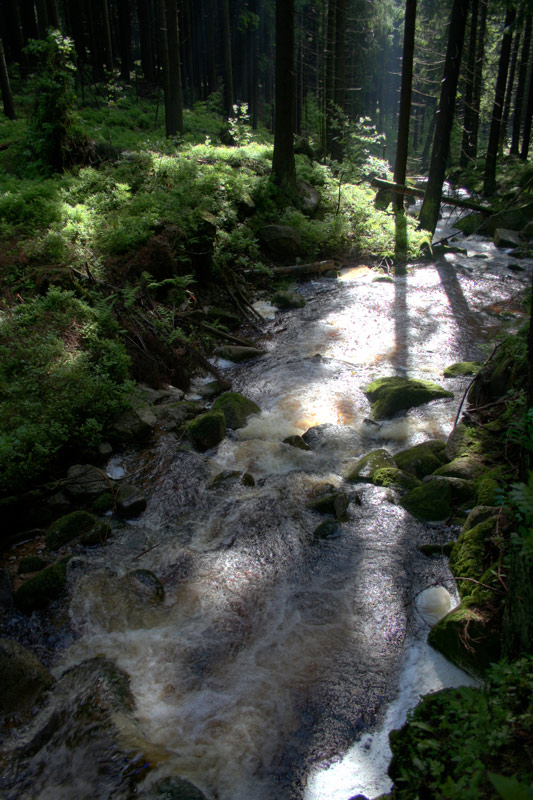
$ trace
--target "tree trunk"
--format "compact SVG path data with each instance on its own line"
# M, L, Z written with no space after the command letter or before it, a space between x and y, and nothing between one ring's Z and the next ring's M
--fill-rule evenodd
M334 94L335 62L335 45L336 39L335 35L336 19L336 0L328 0L328 7L326 41L325 76L325 101L324 105L325 125L325 131L324 154L331 154L332 148L332 142L334 133L332 125L334 113Z
M167 55L167 70L168 77L165 81L165 88L166 136L172 136L183 133L183 110L181 76L179 39L178 22L178 16L176 0L166 0L166 35L162 39L166 39Z
M229 7L228 0L222 0L221 10L222 16L222 43L223 61L224 83L224 111L227 117L233 116L234 93L231 48L231 33Z
M151 0L137 0L137 8L139 27L141 54L141 64L145 80L151 83L155 83L154 56L154 50L152 36L152 5Z
M130 70L132 62L131 51L131 26L130 5L129 0L118 0L119 35L120 43L120 78L128 84L130 80Z
M518 56L520 40L520 32L517 31L513 47L507 83L507 87L505 93L505 97L499 141L499 152L501 153L505 145L509 117L515 80L516 68Z
M478 35L476 54L476 62L474 74L474 78L472 108L472 118L471 149L469 152L471 159L477 158L478 137L480 113L481 95L483 76L485 45L485 38L488 4L488 0L479 0L480 4L479 12Z
M456 94L461 60L468 7L469 0L454 0L451 13L447 50L434 138L428 180L420 215L420 227L434 233L438 217L441 195L449 149L450 137L454 114Z
M513 119L512 139L510 153L512 155L519 156L519 151L520 137L522 126L522 121L525 95L526 93L528 68L531 44L532 24L533 15L529 14L526 19L522 49L518 74L518 81L515 100Z
M2 40L0 38L0 86L4 112L7 118L11 120L15 120L16 116L14 108L13 99L10 84L9 76L7 68Z
M505 19L495 92L486 158L484 178L484 194L493 194L496 188L496 168L503 111L504 97L512 43L512 32L510 28L516 16L516 10L512 7L507 10Z
M104 58L108 71L112 71L114 67L113 58L113 53L111 31L109 13L109 9L107 0L100 0L101 30L103 38L104 52Z
M405 183L409 136L409 127L411 104L414 47L415 39L417 0L406 0L402 70L402 76L399 117L394 176L394 182L400 184ZM404 209L403 195L397 194L395 198L395 204L399 211Z
M217 13L216 0L208 0L209 17L207 37L208 47L208 93L211 94L216 91L217 86L216 63L216 26L215 21L217 18Z
M461 167L465 168L473 157L474 148L472 140L473 128L473 117L474 113L473 104L474 84L478 19L479 0L472 0L469 43L465 80L464 112L462 141L460 161Z
M274 148L272 166L272 179L281 192L283 202L293 201L297 194L293 136L294 114L294 0L276 0L276 45L275 68L275 105Z
M520 158L523 160L527 160L530 141L532 123L533 109L533 59L531 59L531 65L529 79L529 87L523 131L522 145L520 153Z
M346 84L345 44L346 30L346 0L336 0L335 43L333 97L335 109L334 113L338 120L338 126L337 135L333 137L331 153L333 158L340 163L343 160L344 150L344 135L343 131L344 123L342 116L345 104Z

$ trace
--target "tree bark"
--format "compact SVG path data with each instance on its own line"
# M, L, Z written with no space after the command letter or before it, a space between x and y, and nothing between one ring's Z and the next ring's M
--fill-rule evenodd
M516 32L512 52L505 96L499 142L499 151L500 153L505 145L505 140L507 135L507 131L515 79L516 70L520 41L520 32Z
M11 120L15 120L16 116L14 108L13 99L10 85L9 74L7 68L2 40L0 38L0 86L4 112L7 118Z
M533 59L531 59L531 65L529 79L529 87L523 131L522 145L520 153L520 158L523 160L527 160L530 141L533 112Z
M272 166L272 180L280 190L282 202L288 202L297 196L293 138L294 124L294 0L276 0L276 45L275 68L275 115L274 148Z
M454 0L451 13L446 57L432 151L428 181L419 218L420 227L434 233L438 217L441 195L449 149L450 137L454 114L456 94L463 46L469 0Z
M343 114L345 105L346 85L346 59L345 54L346 32L346 0L336 0L335 43L334 76L333 90L334 114L337 118L339 127L337 131L337 135L333 137L331 153L333 158L340 163L343 159L344 153L344 140L343 128L344 122L342 116L339 119L339 114Z
M230 118L233 114L234 95L231 46L231 33L229 7L228 0L222 0L221 12L222 14L222 43L223 61L224 83L224 113Z
M325 48L326 46L325 67L325 100L324 105L325 127L324 155L331 154L332 149L333 131L332 125L334 112L335 59L335 48L336 38L335 34L336 24L336 0L328 0L327 26Z
M510 154L517 156L519 155L520 136L522 128L522 121L524 105L524 101L526 94L528 68L531 45L532 23L533 18L530 13L526 19L523 42L518 73L518 81L515 99L513 118L512 139L511 143Z
M132 63L131 50L131 26L130 5L129 0L118 0L117 6L118 8L119 28L120 50L120 75L122 80L129 84L130 76L130 71Z
M405 184L409 136L409 127L411 104L414 47L415 39L417 0L406 0L402 70L402 77L397 141L394 174L394 182L398 184ZM403 195L395 194L395 204L398 210L404 210Z
M512 44L512 32L510 28L516 16L516 9L511 7L507 11L505 19L495 92L486 158L484 178L484 194L493 194L496 188L496 168L503 112L504 98Z
M183 110L180 57L178 21L178 16L176 0L166 0L166 37L165 35L168 58L168 79L165 79L165 87L166 91L165 98L166 136L172 136L183 133Z
M476 53L479 0L472 0L468 54L465 78L464 112L462 142L460 160L461 167L466 167L473 156L474 148L472 140L473 128L473 119L474 111L473 107L474 81L476 61Z
M154 50L152 36L152 5L151 0L137 0L137 7L141 53L141 64L145 80L151 83L155 82L154 57Z
M488 0L479 0L480 4L479 12L478 35L476 53L476 60L474 76L472 107L472 127L471 131L469 157L473 159L477 158L478 138L483 71L484 61L486 24L488 4Z

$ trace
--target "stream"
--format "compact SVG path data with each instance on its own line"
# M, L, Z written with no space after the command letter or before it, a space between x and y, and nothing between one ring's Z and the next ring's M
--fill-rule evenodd
M377 273L363 265L343 269L339 281L321 277L298 285L306 307L279 313L265 301L256 306L265 318L259 344L267 354L246 363L215 362L232 386L261 407L244 428L231 432L215 450L195 453L171 433L159 432L150 449L114 456L107 468L112 475L125 475L144 490L149 502L142 516L118 526L105 548L86 548L69 566L69 623L72 633L52 665L55 676L93 656L105 656L128 674L135 702L135 725L121 732L128 747L144 752L153 769L139 783L144 792L164 776L179 775L193 782L211 799L226 800L347 800L360 792L371 798L389 789L387 731L402 724L406 713L425 692L473 681L425 645L429 624L458 600L445 557L425 557L418 549L421 544L444 543L457 535L454 529L420 523L401 508L391 490L366 484L347 484L342 477L361 455L381 446L392 454L418 442L450 435L469 378L443 379L443 368L459 360L486 360L504 313L515 326L526 314L517 297L527 287L533 261L514 259L484 238L456 236L455 242L468 253L454 252L389 281L376 281ZM370 406L361 388L376 377L400 375L435 381L454 392L454 398L432 402L378 425L368 421ZM119 791L107 796L91 787L91 765L82 761L55 783L44 768L18 798L124 797ZM328 487L344 490L350 499L347 518L339 523L336 537L316 541L312 534L323 518L306 504ZM152 570L165 587L164 602L139 607L125 588L117 590L117 578L134 569ZM282 442L292 434L307 435L308 452ZM252 474L255 485L244 485L232 472ZM424 589L434 590L424 606ZM212 480L226 470L224 480Z

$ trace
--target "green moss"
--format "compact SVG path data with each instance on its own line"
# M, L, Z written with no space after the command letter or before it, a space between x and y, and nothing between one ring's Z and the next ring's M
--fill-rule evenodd
M36 556L29 556L21 559L19 563L18 570L18 575L23 574L41 571L48 566L48 562L41 558Z
M349 501L347 495L341 492L327 494L309 501L306 507L323 514L331 514L335 515L337 519L345 519Z
M467 455L463 455L456 458L435 470L432 474L440 476L453 477L468 480L474 480L479 478L486 470L484 466L477 460Z
M91 508L92 512L97 515L103 515L107 512L113 508L114 500L112 492L105 492L102 494L93 501Z
M372 414L374 419L381 419L391 417L397 412L421 405L437 399L453 397L453 393L446 390L434 383L399 377L385 377L376 380L364 387L363 392L372 403Z
M412 474L421 479L431 474L448 460L445 455L446 443L440 440L429 440L397 453L394 457L395 464L399 469Z
M46 534L46 545L51 551L59 548L73 539L91 531L98 521L95 516L85 511L75 511L60 518L50 525Z
M478 505L483 505L490 506L498 503L501 493L501 488L499 483L491 474L477 481L476 488L476 497Z
M272 303L280 309L291 309L304 307L306 303L305 298L300 294L296 292L284 291L277 291L272 298Z
M482 365L482 362L476 361L468 361L464 362L457 362L445 368L443 373L444 377L448 378L466 376L475 375L480 369Z
M225 419L226 426L231 429L236 429L244 427L248 418L251 414L260 413L260 407L254 402L240 393L234 392L225 392L216 399L212 407L212 412L222 412Z
M441 485L440 481L436 480L425 483L409 492L400 500L400 504L410 513L418 519L425 521L443 521L449 518L452 512L451 497L451 487L447 484Z
M60 596L66 584L66 577L67 559L58 562L46 568L20 586L14 594L14 602L16 607L25 613L30 613L35 610L46 608L50 602Z
M455 544L450 557L450 567L455 578L470 578L478 581L485 570L487 543L495 530L494 520L490 519L463 531ZM475 585L472 581L458 581L458 586L461 596L465 597L471 594Z
M367 454L357 461L355 465L348 472L345 479L351 482L373 482L373 476L376 471L395 466L395 461L386 449L377 449Z
M386 467L374 471L372 477L374 484L379 486L396 488L402 491L409 491L420 486L421 482L413 475L396 467Z
M501 631L490 624L491 610L478 603L475 598L467 597L432 628L428 636L428 643L453 663L470 673L481 675L487 670L491 663L495 662L501 657Z
M193 443L198 450L203 451L215 446L225 437L226 431L226 423L224 414L220 411L210 411L195 418L187 424L187 429Z

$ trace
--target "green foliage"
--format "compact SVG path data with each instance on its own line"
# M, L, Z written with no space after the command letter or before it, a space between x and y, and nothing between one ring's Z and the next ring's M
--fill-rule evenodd
M128 383L128 359L123 346L117 338L116 326L106 310L100 307L92 308L69 292L51 288L45 296L39 296L8 311L0 316L0 458L0 492L14 490L25 481L36 478L68 443L90 447L100 441L105 424L124 407Z
M250 118L248 112L248 105L244 103L233 105L233 115L228 120L229 133L236 146L247 146L252 140L253 136L253 132L250 125Z
M74 49L72 40L63 36L59 31L50 29L45 39L39 41L31 40L26 49L27 53L35 57L39 64L38 73L33 90L34 104L27 131L27 148L32 157L42 164L42 168L63 171L69 160L68 152L73 136L75 119L73 112L75 98L74 91L74 76L75 66L73 60Z
M493 666L488 674L488 683L480 689L467 687L451 690L445 690L429 696L410 714L406 728L391 733L391 744L394 754L392 769L395 786L393 797L397 800L413 800L420 797L441 797L447 800L483 800L497 797L491 777L495 773L511 780L515 776L522 782L530 783L533 779L533 766L527 754L533 738L533 657L526 657L512 663L502 662ZM508 787L510 783L499 781L500 785Z

